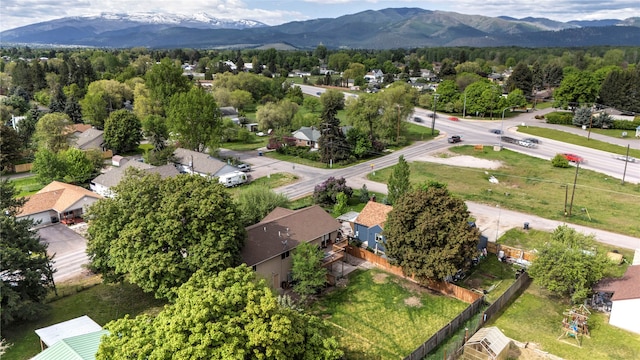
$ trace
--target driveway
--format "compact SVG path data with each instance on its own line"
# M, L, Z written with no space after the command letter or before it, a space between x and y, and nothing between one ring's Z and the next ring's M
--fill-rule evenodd
M47 252L51 256L55 255L53 267L57 270L54 274L54 279L57 283L62 282L81 275L83 270L82 265L90 262L86 253L86 239L82 236L64 224L54 224L49 226L43 227L37 230L42 242L49 244Z

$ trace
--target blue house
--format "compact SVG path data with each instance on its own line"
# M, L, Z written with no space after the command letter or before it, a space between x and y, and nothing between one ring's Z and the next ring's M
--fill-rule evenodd
M393 209L391 206L375 202L370 200L362 210L354 222L355 237L359 239L369 247L373 249L376 253L380 252L384 253L384 245L385 239L382 234L387 218L388 213Z

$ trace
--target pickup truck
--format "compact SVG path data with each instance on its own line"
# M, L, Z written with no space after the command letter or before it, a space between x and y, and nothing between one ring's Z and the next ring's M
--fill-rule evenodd
M453 135L447 139L448 143L457 143L462 141L460 136L458 135Z

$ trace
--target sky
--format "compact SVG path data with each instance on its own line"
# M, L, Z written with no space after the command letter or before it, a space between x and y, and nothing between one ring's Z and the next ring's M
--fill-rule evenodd
M428 1L406 0L389 1L371 0L288 0L284 1L264 0L142 0L136 1L126 0L0 0L0 31L65 17L95 15L105 12L122 13L149 12L167 14L183 14L204 12L216 18L237 20L242 19L256 20L269 25L276 25L292 21L322 18L332 18L368 10L377 10L387 8L414 7L430 10L450 11L468 15L509 16L516 18L533 17L543 17L558 21L612 19L624 19L635 16L640 16L640 1L636 0L492 0L470 0Z

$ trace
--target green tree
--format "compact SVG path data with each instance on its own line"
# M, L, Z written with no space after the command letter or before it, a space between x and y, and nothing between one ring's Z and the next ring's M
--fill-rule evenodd
M80 102L84 116L87 122L100 129L104 129L104 123L110 114L114 111L124 108L124 102L133 100L133 90L126 84L113 80L99 80L91 83L88 88L85 97Z
M527 96L531 94L533 86L533 75L527 64L520 62L515 67L512 73L507 80L506 88L509 93L517 89L521 90L523 94L527 95Z
M177 288L200 268L211 275L239 263L240 252L246 233L239 220L240 216L229 194L217 180L185 174L165 179L156 174L143 175L132 170L115 189L116 197L112 199L103 199L90 206L87 215L89 222L87 250L90 257L92 269L102 275L106 282L121 280L124 276L147 292L153 292L157 298L175 299Z
M295 283L293 287L294 292L300 296L303 302L310 296L315 294L325 285L326 281L327 269L322 266L322 261L325 253L316 245L309 243L301 243L295 249L293 255L292 276Z
M182 68L178 65L174 64L169 58L164 58L158 63L154 64L151 68L145 75L145 85L149 92L150 98L153 104L160 106L160 109L164 109L164 106L169 103L170 98L177 94L186 93L192 86L188 77L182 75ZM158 115L165 115L162 110Z
M239 194L236 202L241 224L245 227L256 223L260 221L268 214L277 207L287 207L289 203L287 196L282 194L277 193L265 186L252 186Z
M36 178L42 184L47 184L53 181L62 181L66 172L66 163L55 153L45 148L36 151L32 172L37 173Z
M39 149L46 149L54 153L67 149L72 138L73 134L70 130L71 122L67 114L59 113L50 113L41 117L36 124L36 129L34 135L35 140Z
M58 154L59 161L63 164L64 171L63 178L64 182L78 184L83 183L100 174L95 167L95 163L89 158L85 152L76 148L70 148L63 151Z
M588 71L583 71L579 72L573 72L566 75L563 79L558 89L554 90L554 107L564 107L568 106L572 108L582 105L590 104L594 103L598 94L599 86L592 73Z
M430 279L442 280L454 274L459 269L465 267L467 262L476 255L476 248L480 233L478 229L469 227L467 222L469 218L469 212L463 200L452 196L445 187L427 186L406 193L395 202L393 209L389 214L385 226L384 234L387 240L386 244L387 256L401 266L405 274L414 276L419 282L424 282Z
M169 137L169 133L168 128L166 123L166 119L158 115L150 115L143 119L142 126L143 134L149 141L154 147L154 151L159 151L163 150L166 146L166 141Z
M315 113L321 106L320 100L315 97L308 96L304 98L303 102L303 106L309 110L310 112Z
M608 261L604 253L595 250L595 238L593 234L587 235L580 233L566 225L562 225L555 229L551 237L551 241L547 243L544 248L540 250L535 260L528 271L536 283L553 293L562 296L570 297L574 303L580 303L589 296L592 286L604 276Z
M508 94L506 101L507 105L513 108L522 108L527 106L527 102L526 98L521 89L515 89Z
M388 200L390 204L393 204L404 194L411 190L410 177L410 171L409 164L405 160L403 155L401 155L398 160L398 163L394 166L393 171L390 176L388 182L387 186L388 190Z
M176 136L182 147L200 152L204 152L206 150L213 151L219 147L222 122L222 117L214 98L201 87L194 87L187 92L179 93L172 97L170 103L167 113L167 119L170 129Z
M16 199L17 194L14 186L6 179L1 179L0 184L0 200L2 212L0 219L0 270L1 275L0 290L0 304L1 324L5 326L16 321L27 321L39 318L46 309L44 302L46 296L55 286L53 278L52 258L47 253L47 244L40 241L37 232L33 229L36 224L32 219L16 219L16 215L24 204L25 199Z
M347 195L342 192L341 192L337 194L336 199L336 203L333 208L333 213L336 217L337 216L341 215L347 212L348 208L348 204L349 198Z
M382 135L377 133L381 132L380 127L380 120L382 112L382 105L380 97L375 94L362 94L354 101L350 101L347 105L347 115L351 125L368 133L369 140L372 141Z
M1 124L0 125L0 149L2 150L0 153L0 172L12 170L15 162L23 157L21 153L23 147L20 141L20 138L17 132L11 127Z
M340 178L330 177L322 183L315 186L314 191L313 198L315 204L328 205L334 205L337 201L337 196L340 192L346 194L350 198L353 194L353 189L346 185L346 179Z
M329 336L327 326L320 319L289 308L279 306L277 299L263 279L257 280L254 272L245 265L212 275L202 270L197 272L178 291L176 303L165 307L156 317L141 315L133 319L127 317L109 323L104 327L111 332L100 344L96 359L238 359L340 359L343 355L335 338Z
M292 120L296 113L298 108L297 104L288 100L282 100L277 103L269 102L259 107L256 113L256 119L261 130L266 131L269 129L285 129L289 131Z
M344 107L344 94L335 90L329 90L321 95L320 99L323 105L323 111L321 117L322 121L321 126L321 136L318 142L321 161L326 163L337 162L347 159L351 153L351 149L345 135L340 126L340 121L337 117L337 112Z
M584 126L582 125L590 126L590 124L592 117L592 112L590 108L588 107L580 107L575 110L573 120L573 125L578 126Z
M253 103L253 99L252 94L248 91L240 89L236 89L230 93L229 99L230 105L237 109L241 112Z
M142 138L142 128L140 121L135 114L127 110L123 109L112 112L106 120L104 126L104 141L107 147L112 150L117 154L129 152L137 148Z

